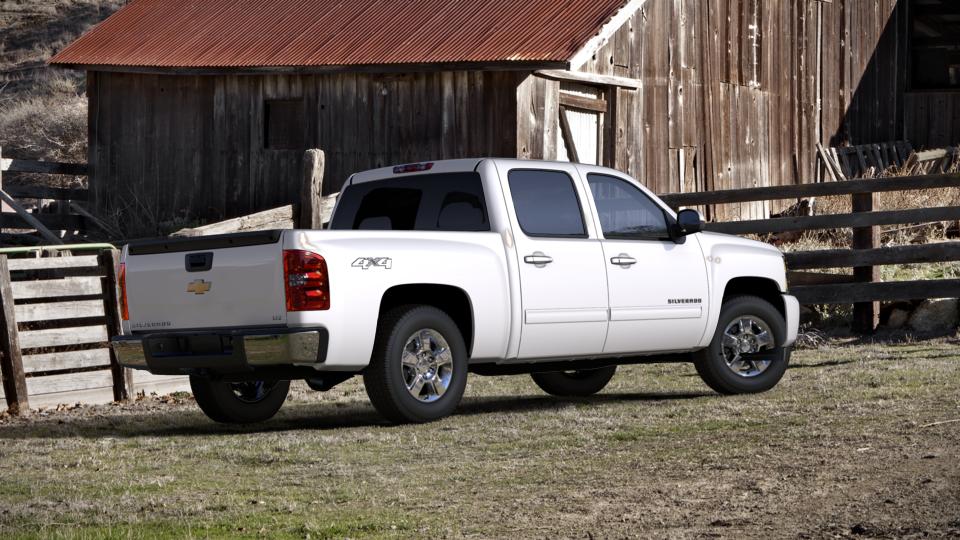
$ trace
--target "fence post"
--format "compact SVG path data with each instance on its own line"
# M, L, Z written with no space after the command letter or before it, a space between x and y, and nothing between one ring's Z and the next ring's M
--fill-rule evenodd
M304 229L322 229L322 224L321 208L322 204L322 187L325 164L325 155L323 151L318 149L310 149L305 151L304 160L304 175L300 192L299 217L297 227Z
M119 255L115 249L99 253L99 265L105 275L101 278L106 325L109 339L122 333L118 291ZM110 364L113 381L113 392L115 401L123 401L129 399L129 393L132 386L131 375L129 371L120 366L113 348L109 347Z
M22 361L22 357L15 314L14 301L6 255L0 255L0 301L2 305L0 309L0 369L6 401L10 413L15 414L23 413L29 411L28 394Z
M860 333L873 333L879 324L879 302L854 303L852 327L853 331ZM880 233L877 226L853 228L852 243L852 250L879 248ZM852 212L873 212L877 199L876 193L851 194ZM875 266L853 267L855 278L857 282L871 283L880 281L879 268Z

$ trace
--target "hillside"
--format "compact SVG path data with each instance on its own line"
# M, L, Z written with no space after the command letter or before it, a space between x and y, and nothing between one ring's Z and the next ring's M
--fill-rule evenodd
M0 145L4 155L22 158L73 161L86 161L86 105L83 73L46 67L46 62L52 55L125 3L117 0L61 0L50 2L36 0L0 1Z

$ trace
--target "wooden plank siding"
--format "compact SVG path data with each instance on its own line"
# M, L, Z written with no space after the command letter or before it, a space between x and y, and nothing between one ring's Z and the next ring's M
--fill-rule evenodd
M159 234L206 222L213 222L297 202L301 185L304 149L268 149L265 141L264 106L265 100L303 100L305 115L302 125L288 127L303 131L304 146L323 149L326 155L324 192L337 192L351 172L397 163L464 157L516 157L517 88L523 76L513 72L472 72L460 71L410 74L168 75L104 72L88 73L90 140L89 152L91 196L96 214L120 213L133 234Z
M889 0L649 0L575 73L582 80L596 75L608 106L604 137L604 163L631 174L659 193L789 185L821 181L823 173L816 158L817 143L827 147L908 139L918 148L960 143L960 93L907 92L906 1ZM560 81L546 73L479 70L406 73L169 74L89 72L91 199L98 214L120 213L132 231L148 234L164 233L297 202L304 148L321 148L326 154L324 193L337 192L351 172L398 163L452 158L493 156L551 160L557 157ZM303 149L268 148L265 101L303 100L303 122L287 126L289 138L303 141ZM708 208L711 220L761 219L791 203L751 201Z
M618 147L612 150L613 166L636 177L657 193L730 189L815 182L821 179L816 160L816 145L862 144L901 138L905 124L900 119L906 105L908 119L912 109L942 111L954 94L905 95L901 90L904 55L899 49L906 27L904 9L896 0L833 0L789 0L762 2L755 0L650 0L580 71L603 76L622 76L640 80L640 90L616 89L619 100L616 128ZM743 202L715 207L711 219L760 219L787 206L790 202ZM925 134L926 125L907 120L907 138L927 144L955 144L960 137L960 126L942 120L939 128ZM536 119L523 118L518 133L544 129ZM676 165L680 156L695 156L689 167ZM525 146L522 156L547 155ZM556 115L544 117L548 127ZM525 110L539 110L538 102Z

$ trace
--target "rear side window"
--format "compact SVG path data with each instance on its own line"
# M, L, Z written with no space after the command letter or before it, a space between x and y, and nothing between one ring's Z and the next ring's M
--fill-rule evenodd
M537 237L587 237L581 209L572 178L565 173L557 171L533 170L516 170L509 171L508 180L520 227L526 235Z
M350 186L342 194L330 228L337 230L424 230L449 231L489 231L490 227L479 173L473 172L442 173L367 182Z

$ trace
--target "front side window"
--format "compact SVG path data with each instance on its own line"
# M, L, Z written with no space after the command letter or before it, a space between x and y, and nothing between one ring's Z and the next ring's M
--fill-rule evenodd
M610 239L664 239L669 237L666 216L663 210L639 189L623 179L601 174L588 174L588 181L596 206L604 237Z
M535 170L517 170L510 171L508 178L514 206L520 226L524 233L529 236L558 237L587 237L581 209L572 178L565 173L557 171Z

